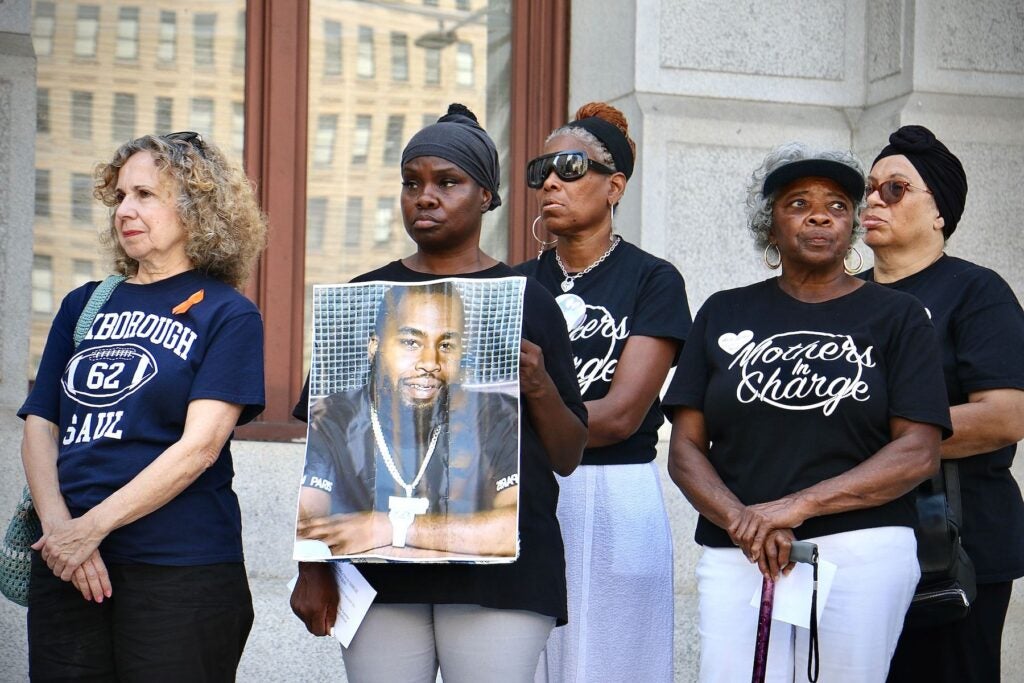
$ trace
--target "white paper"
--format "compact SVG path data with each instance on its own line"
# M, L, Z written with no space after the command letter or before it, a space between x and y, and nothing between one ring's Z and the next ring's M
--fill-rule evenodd
M348 562L335 562L334 566L339 587L340 600L336 622L330 634L344 646L348 648L357 630L376 596L377 592L370 585L354 565Z
M813 568L810 564L797 563L788 576L782 576L775 585L772 619L809 629L813 582ZM817 607L817 614L819 621L828 598L837 570L837 565L826 560L819 560L819 575ZM759 609L761 596L760 582L750 602L751 606Z
M377 594L354 565L348 562L333 562L338 584L340 599L336 621L329 635L337 639L343 646L348 647ZM288 582L289 589L293 591L298 579L297 575Z

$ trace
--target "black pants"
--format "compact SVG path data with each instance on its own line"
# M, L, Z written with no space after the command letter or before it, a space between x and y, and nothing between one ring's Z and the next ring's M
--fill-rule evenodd
M902 683L920 681L931 683L1000 683L1001 636L1012 589L1012 582L979 585L976 599L965 619L933 628L905 629L901 635L892 661L888 678L889 683Z
M185 681L189 683L232 681L253 621L252 601L243 564L237 563L181 567L107 564L113 595L99 604L85 601L72 584L55 577L35 552L29 594L28 625L30 679L34 681Z

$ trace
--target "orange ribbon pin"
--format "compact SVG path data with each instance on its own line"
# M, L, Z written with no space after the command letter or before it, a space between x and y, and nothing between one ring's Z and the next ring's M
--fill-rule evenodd
M204 290L199 290L193 294L184 301L173 308L172 309L172 314L178 315L186 313L191 307L203 301L204 297Z

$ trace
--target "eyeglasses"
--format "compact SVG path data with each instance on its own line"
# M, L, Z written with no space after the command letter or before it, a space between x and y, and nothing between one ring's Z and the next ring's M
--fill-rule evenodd
M527 166L527 186L534 189L540 189L553 170L561 180L571 182L580 179L591 169L600 173L609 175L614 174L615 170L606 165L590 159L584 151L573 150L553 153L540 156L530 161Z
M163 139L174 142L183 142L191 145L205 160L205 144L202 137L198 132L190 131L174 132L161 136Z
M878 184L868 183L866 196L870 196L871 193L877 191L881 200L887 205L891 206L898 203L903 199L908 188L911 189L931 194L932 192L924 188L918 188L905 180L888 180Z

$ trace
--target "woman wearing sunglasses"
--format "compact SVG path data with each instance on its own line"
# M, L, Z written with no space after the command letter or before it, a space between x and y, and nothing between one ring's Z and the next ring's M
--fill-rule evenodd
M994 271L944 253L946 242L957 228L967 198L967 178L960 160L926 128L910 124L894 132L870 169L867 205L861 217L867 232L863 240L874 251L875 265L865 278L916 296L925 306L939 338L954 435L942 443L941 456L946 463L955 463L959 474L963 517L962 540L977 573L978 594L966 618L948 624L905 629L895 653L890 679L971 682L1000 680L1000 640L1013 580L1024 575L1024 501L1010 470L1018 442L1024 435L1024 314L1010 286Z
M259 310L240 291L265 243L267 225L244 171L194 132L147 135L121 145L108 163L97 167L94 194L111 211L100 239L116 273L123 278L97 313L92 296L117 280L87 283L66 296L51 327L32 393L18 412L25 420L22 452L26 475L44 532L34 552L28 599L29 668L32 680L233 680L254 616L243 558L240 511L232 485L231 430L257 416L264 407L263 326ZM77 330L87 304L94 314L91 325Z
M363 564L360 569L378 595L343 656L348 681L433 681L438 671L450 683L485 681L532 682L538 659L552 627L566 621L565 577L562 542L555 513L559 489L552 471L567 475L577 467L586 437L586 412L574 380L568 336L553 298L533 281L526 281L520 361L521 428L519 503L519 556L513 564L489 565L457 564ZM414 135L403 151L401 207L406 231L416 244L416 253L359 276L354 281L422 282L446 277L499 278L517 274L479 249L483 214L500 205L498 156L492 140L465 106L452 104L447 114ZM336 620L339 596L333 568L327 563L300 563L299 579L291 597L292 609L314 635L327 635ZM300 420L308 418L305 395L293 412Z
M527 165L527 184L535 190L541 212L533 225L555 236L552 248L516 268L536 278L557 298L569 327L578 381L589 412L589 436L581 467L560 482L558 513L565 542L569 596L569 625L552 633L541 664L539 679L558 681L622 680L667 681L673 677L673 584L671 536L655 463L658 426L663 422L657 395L689 331L690 319L683 279L674 266L628 243L614 232L614 213L634 167L635 148L622 113L604 102L581 106L573 121L550 134L540 155Z
M814 630L773 622L767 658L767 681L797 681L814 668L810 653L820 653L820 681L832 683L882 682L920 574L916 554L912 489L936 470L941 433L949 428L949 413L944 396L937 341L921 305L912 297L860 280L845 271L844 262L856 237L865 184L860 165L850 152L818 152L793 142L772 151L754 174L748 193L749 226L768 266L781 271L778 277L711 296L698 313L663 405L673 420L668 472L700 514L695 538L704 548L697 566L702 681L749 680L754 649L758 614L750 603L765 578L776 579L789 568L789 547L794 538L816 542L822 561L839 565L817 624L818 648L812 642Z

